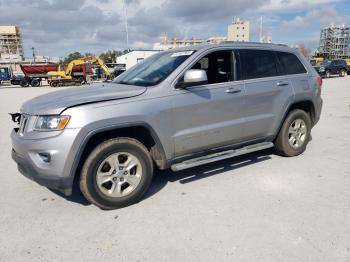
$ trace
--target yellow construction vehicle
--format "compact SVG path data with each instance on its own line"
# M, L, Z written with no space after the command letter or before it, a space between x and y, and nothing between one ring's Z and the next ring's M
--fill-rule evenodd
M73 70L74 66L83 65L90 63L91 64L97 64L101 67L105 74L107 79L110 79L111 75L111 73L108 68L105 64L102 59L97 56L92 56L94 57L87 57L73 60L66 66L65 70L51 71L47 72L49 85L53 87L67 85L81 85L82 83L82 78L77 78L73 76Z
M320 64L325 60L323 59L325 58L321 57L314 56L310 61L310 63L314 66Z
M346 58L348 59L345 59L348 66L348 70L347 74L350 75L350 58Z

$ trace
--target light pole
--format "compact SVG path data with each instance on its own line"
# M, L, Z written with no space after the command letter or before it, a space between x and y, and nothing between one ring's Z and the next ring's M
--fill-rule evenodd
M129 49L129 40L128 25L128 18L127 9L127 5L125 0L123 0L124 17L125 26L126 34L126 47L128 51Z
M30 48L32 49L33 61L34 63L35 61L35 48L34 47Z

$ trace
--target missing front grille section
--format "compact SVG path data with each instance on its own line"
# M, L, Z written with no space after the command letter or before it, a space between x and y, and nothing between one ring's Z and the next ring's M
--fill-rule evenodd
M13 122L17 123L18 125L20 124L21 114L19 113L9 113L9 114L11 117Z

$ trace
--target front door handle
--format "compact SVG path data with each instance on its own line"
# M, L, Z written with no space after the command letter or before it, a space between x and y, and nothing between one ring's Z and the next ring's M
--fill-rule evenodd
M286 86L290 84L286 82L277 82L277 86Z
M226 93L231 94L239 93L242 91L240 89L232 88L228 88L226 91Z

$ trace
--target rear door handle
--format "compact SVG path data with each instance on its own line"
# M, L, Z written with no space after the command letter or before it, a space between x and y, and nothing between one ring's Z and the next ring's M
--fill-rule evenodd
M242 91L240 89L232 88L228 88L226 91L226 93L231 94L239 93Z
M286 86L290 84L286 82L277 82L277 86Z

